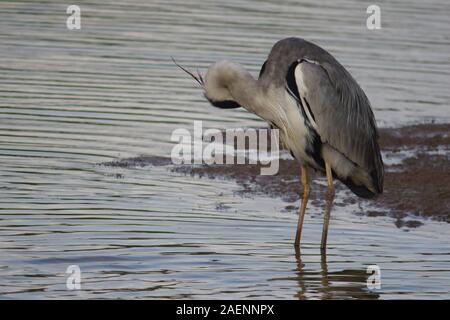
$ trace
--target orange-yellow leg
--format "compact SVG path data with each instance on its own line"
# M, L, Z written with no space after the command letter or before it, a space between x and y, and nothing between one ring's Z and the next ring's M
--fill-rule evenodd
M322 251L326 251L327 239L329 222L330 220L330 213L334 198L334 192L333 179L331 167L329 163L325 163L326 167L327 187L326 201L326 205L324 217L323 230L322 234L321 249Z
M307 204L309 198L310 190L310 183L308 175L307 168L306 167L302 165L301 168L301 182L303 186L303 194L300 207L299 214L298 224L297 229L295 241L295 245L297 248L300 244L301 235L302 231L302 227Z

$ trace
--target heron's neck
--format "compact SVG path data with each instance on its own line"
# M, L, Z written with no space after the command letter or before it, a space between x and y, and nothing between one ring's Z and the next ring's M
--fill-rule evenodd
M251 74L244 70L242 72L236 73L233 78L229 83L228 89L229 89L231 95L235 101L249 111L253 113L266 120L271 120L266 118L264 105L264 94L262 89L260 85L257 80L253 78Z
M279 128L283 128L285 123L288 121L286 113L283 106L278 105L278 100L270 94L269 90L264 89L261 83L253 78L246 70L245 73L240 73L231 81L229 86L228 86L230 93L235 101L250 112L255 114L267 122L275 125Z

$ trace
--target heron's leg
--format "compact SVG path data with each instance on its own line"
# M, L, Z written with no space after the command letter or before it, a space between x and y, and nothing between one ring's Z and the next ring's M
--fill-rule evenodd
M332 172L330 164L326 162L325 164L326 168L327 185L326 204L323 227L321 246L321 250L324 251L326 250L327 239L328 229L330 218L330 213L334 198L334 192L333 179Z
M301 168L301 182L303 186L303 194L300 207L299 214L298 224L297 229L295 241L295 245L296 247L300 245L300 242L303 222L307 204L309 198L310 190L310 183L308 175L307 168L306 167L302 165Z

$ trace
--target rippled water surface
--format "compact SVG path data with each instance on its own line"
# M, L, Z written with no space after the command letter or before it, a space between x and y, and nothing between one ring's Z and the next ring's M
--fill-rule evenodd
M228 128L264 126L261 121L242 110L219 110L210 107L192 81L172 64L171 55L186 66L204 69L212 62L224 58L240 62L256 75L275 40L292 35L304 37L327 48L349 69L365 90L372 102L379 126L395 126L427 120L449 121L450 37L448 1L399 1L381 2L382 30L370 31L366 28L366 8L370 3L355 1L135 1L107 5L80 0L82 30L69 32L66 27L66 5L53 2L0 1L0 298L271 298L282 299L317 298L450 298L450 245L448 224L428 220L420 228L398 229L391 218L359 215L366 208L356 205L336 206L332 214L327 256L321 255L319 248L322 219L321 206L310 204L305 222L303 251L297 254L293 247L297 216L294 211L285 211L286 201L261 195L235 195L240 188L234 181L205 179L172 172L169 166L108 167L101 163L140 155L169 156L172 146L170 135L175 128L192 129L193 121L203 119L206 127ZM66 270L69 265L79 265L82 272L82 291L66 290ZM366 267L376 263L383 273L381 290L368 291Z

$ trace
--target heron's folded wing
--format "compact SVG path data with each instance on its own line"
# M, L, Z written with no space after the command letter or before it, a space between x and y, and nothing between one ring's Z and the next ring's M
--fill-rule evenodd
M382 164L377 140L378 135L373 113L368 99L363 91L352 77L341 65L320 64L313 61L301 60L293 70L299 95L312 115L315 128L324 143L326 142L356 164L372 173L381 174Z

